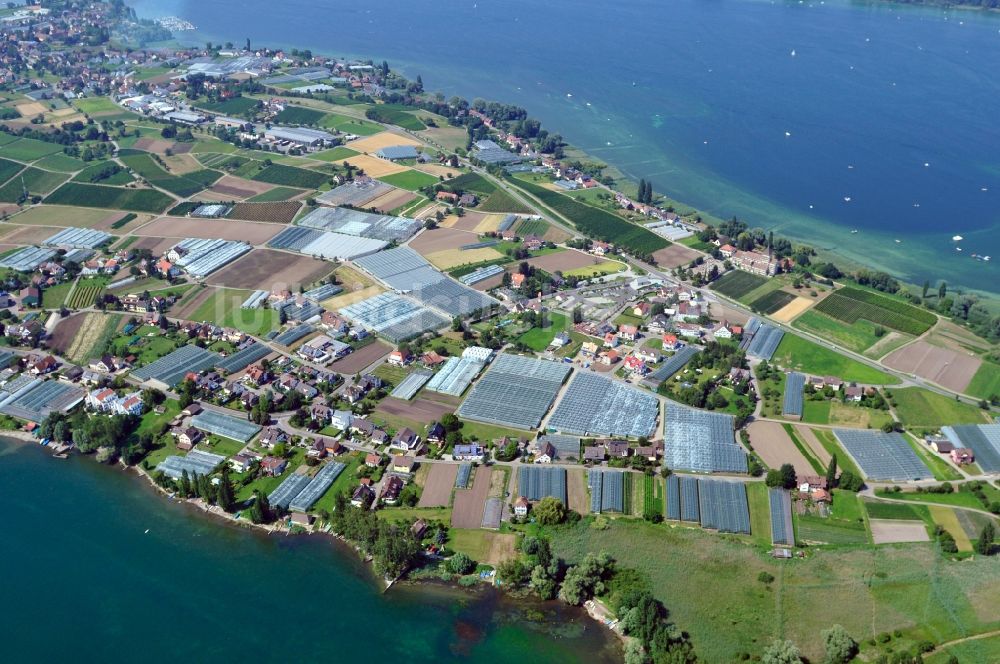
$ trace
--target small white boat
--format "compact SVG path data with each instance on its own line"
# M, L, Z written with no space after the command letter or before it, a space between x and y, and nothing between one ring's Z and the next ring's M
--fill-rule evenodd
M898 244L902 242L900 241L902 240L898 239L893 240Z
M852 200L850 196L845 196L843 200L848 203Z
M796 50L794 49L792 49L790 54L792 58L796 56Z
M952 241L958 242L963 240L964 239L963 236L959 235L956 235L952 237Z
M849 232L852 234L858 234L859 232L859 230L858 229L854 229Z
M785 131L785 137L791 137L791 133L787 131Z

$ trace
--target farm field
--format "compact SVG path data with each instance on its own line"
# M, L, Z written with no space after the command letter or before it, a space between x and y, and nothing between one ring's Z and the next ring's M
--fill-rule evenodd
M215 102L203 101L199 101L196 105L196 107L219 114L233 116L246 117L259 106L260 102L258 100L243 96Z
M380 340L377 340L356 350L345 357L334 362L331 366L334 370L346 374L353 374L358 373L389 353L392 349L384 342Z
M279 286L296 292L300 286L308 287L321 278L329 274L332 267L331 263L307 256L290 254L267 249L256 249L234 261L209 277L211 282L235 288L254 289L271 289Z
M124 110L107 97L93 97L89 98L77 99L73 100L72 105L82 113L92 116L96 116L101 114L118 113Z
M926 331L938 321L934 314L898 300L865 290L848 287L834 292L816 306L816 310L847 323L854 323L861 318L908 334L919 335Z
M290 223L295 217L301 207L301 203L297 202L243 202L234 205L227 218L251 221L281 223Z
M466 173L445 182L444 185L451 189L462 191L469 191L488 196L497 190L496 185L477 173Z
M412 131L421 131L427 127L420 121L418 117L402 108L395 108L390 104L382 104L368 109L365 114L369 119L386 124L391 124Z
M773 357L774 362L786 369L792 369L815 375L829 375L836 376L846 381L878 385L899 383L896 378L796 335L785 333Z
M702 255L700 253L678 243L657 251L653 255L658 266L662 268L671 268L688 265Z
M107 280L98 278L99 279L80 279L65 305L71 309L81 309L94 306L98 296L105 288Z
M274 121L278 124L305 125L317 125L324 117L326 113L309 108L291 105L287 105L284 109L275 116Z
M67 173L72 173L84 169L88 164L82 160L59 153L53 153L35 162L34 166L42 169Z
M976 371L971 380L966 388L967 393L976 397L989 399L996 395L1000 395L1000 366L991 362L984 361Z
M70 182L63 185L47 197L45 202L52 205L59 205L104 208L160 213L173 203L173 199L159 191L152 189L128 189Z
M424 187L436 184L439 180L435 177L415 170L409 170L401 172L387 175L379 177L380 180L396 187L410 191L416 191Z
M232 327L243 331L249 334L262 335L280 326L277 312L270 309L257 309L249 310L240 308L241 303L250 295L249 291L232 289L214 289L212 295L205 300L191 313L187 315L188 320L203 321L210 321L225 327Z
M561 314L551 312L545 317L548 324L544 328L534 327L527 331L518 338L519 342L537 352L544 351L551 343L556 334L562 331L567 330L570 326L566 317Z
M627 265L611 260L604 260L592 265L572 269L564 271L563 275L567 277L572 276L588 278L596 276L603 276L627 271Z
M266 194L274 189L274 185L262 182L257 182L241 177L230 175L226 175L215 182L208 192L219 194L233 198L244 199Z
M782 464L789 463L793 465L797 475L802 476L815 474L815 470L812 465L797 447L781 423L759 420L754 422L749 426L750 439L755 451L769 468L779 468Z
M454 488L459 466L455 464L442 464L436 463L430 465L430 470L427 476L419 502L417 507L446 507L450 505L452 492Z
M759 287L767 283L767 279L763 277L747 272L739 270L733 270L715 281L710 288L732 299L739 299Z
M503 190L497 190L490 194L477 206L477 210L484 212L511 213L530 214L532 210Z
M980 559L969 565L945 560L932 544L919 544L903 548L862 546L813 550L808 557L790 566L771 559L737 541L689 528L658 526L636 521L612 520L603 531L590 527L591 519L585 519L578 525L551 530L554 553L572 564L591 551L608 551L621 565L634 568L649 581L653 594L663 601L679 628L689 632L700 658L708 662L731 662L752 643L761 648L779 634L799 644L811 661L822 661L822 644L816 635L833 624L841 624L860 641L884 631L902 630L904 639L942 641L996 628L998 622L984 586L995 592L1000 585L1000 573L990 560ZM769 591L755 579L765 570L777 578ZM699 602L683 601L683 597L699 597ZM781 603L774 601L777 593L784 597Z
M123 321L122 317L98 313L78 314L57 326L53 341L53 347L62 350L62 354L71 361L82 364L100 352L104 343L109 340L115 330ZM59 329L67 321L74 321L65 331Z
M329 162L337 161L357 155L359 152L343 146L338 146L331 149L311 154L308 158Z
M775 290L752 301L749 306L755 311L768 315L775 313L796 299L796 296L782 290Z
M572 221L578 230L593 238L613 243L636 254L651 254L670 245L670 242L645 228L631 223L612 213L581 203L570 197L530 182L519 179L513 184L533 195L544 204Z
M799 296L780 309L772 313L771 317L780 322L788 323L800 314L808 310L812 305L812 301L808 298Z
M455 490L455 495L452 514L451 526L455 528L476 529L481 527L485 504L491 484L491 467L481 466L475 470L475 476L470 488Z
M63 149L62 145L55 143L51 143L30 138L18 138L18 139L3 146L4 156L9 159L25 162L30 162L55 153L62 153Z
M247 199L247 202L257 203L276 202L288 201L304 193L301 189L286 187L274 187L268 191L255 195Z
M907 427L918 427L937 428L944 425L965 424L980 424L988 422L982 410L976 407L918 387L909 387L904 389L887 390L895 404L894 409L900 421Z
M301 168L276 164L272 164L257 172L251 179L260 182L265 182L271 184L309 189L316 189L328 180L328 176L322 173Z
M121 218L124 214L119 211L92 209L84 209L42 205L30 207L9 219L10 223L20 225L62 226L67 227L71 226L88 228L93 227L100 227L115 219Z
M963 392L967 389L983 363L981 359L968 353L933 345L924 340L920 339L889 354L884 360L885 365L902 372L913 374L932 381L952 391Z
M815 309L805 313L793 322L793 327L816 335L856 352L863 352L875 344L879 340L874 323L864 319L857 320L853 323L844 323L819 312Z
M33 167L28 167L12 178L0 188L0 202L16 202L26 189L30 195L46 195L67 180L68 176L64 174L41 170Z
M82 170L73 177L73 181L94 184L101 184L111 186L119 186L128 184L134 182L134 179L127 169L121 167L116 164L105 162L100 162Z
M242 241L255 245L262 245L283 230L282 226L275 224L268 224L226 219L206 219L175 217L161 217L134 231L135 235L146 237L171 238L198 238Z

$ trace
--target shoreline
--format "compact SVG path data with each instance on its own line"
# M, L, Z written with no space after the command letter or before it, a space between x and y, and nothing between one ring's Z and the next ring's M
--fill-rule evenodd
M143 481L145 487L196 514L220 521L222 525L246 529L269 537L274 534L296 537L316 535L323 537L338 548L349 549L368 572L371 579L381 588L379 593L384 595L395 585L416 588L427 586L443 587L453 592L476 592L489 589L518 604L521 598L492 583L478 583L470 587L463 586L453 580L433 579L412 579L407 572L390 582L374 573L371 561L354 543L331 531L314 529L302 532L293 532L278 521L271 524L257 524L238 518L215 505L210 505L199 499L186 499L178 498L156 483L148 472L140 466L128 466L119 460L112 464L105 464ZM598 599L594 598L577 607L602 627L608 628L622 647L631 640L617 628L617 620L610 626L604 622L604 615L610 615L610 610ZM21 443L33 443L40 446L37 439L27 432L20 430L0 432L0 437ZM80 453L75 448L69 451L82 460L94 456Z

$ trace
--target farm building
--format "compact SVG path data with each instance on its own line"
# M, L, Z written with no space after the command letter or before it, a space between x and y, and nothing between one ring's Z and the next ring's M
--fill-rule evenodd
M428 331L440 329L450 323L449 319L409 299L393 293L385 292L340 309L339 313L356 323L395 343L410 339Z
M654 432L659 414L659 401L657 397L608 378L591 373L577 372L572 379L560 402L546 424L549 430L585 436L618 436L638 438L651 436Z
M167 253L167 258L193 276L199 278L206 276L226 265L251 250L251 245L245 242L214 239L187 238L176 245Z
M664 463L668 468L703 472L730 472L747 473L747 454L735 441L733 416L698 410L667 401L664 414Z
M143 367L132 371L132 376L141 381L149 382L152 386L166 390L171 389L181 381L187 373L199 373L212 367L220 360L219 355L215 353L194 345L185 345L172 352Z
M287 141L303 147L316 148L336 144L336 137L328 132L314 129L298 127L273 127L264 131L265 140L276 142Z
M899 432L885 433L878 431L855 429L833 429L834 434L868 479L876 480L897 481L925 479L932 479L933 475L924 463L916 454Z
M186 470L189 478L208 475L221 463L225 460L224 456L199 450L192 450L185 456L169 456L155 468L174 480L180 480Z
M268 246L272 248L294 251L310 256L325 258L329 260L352 260L375 253L387 245L386 241L378 240L339 233L328 232L297 226L287 228L269 241Z
M1000 424L984 424L982 425L956 425L942 428L942 432L956 449L969 449L974 453L976 461L984 472L1000 472Z
M66 413L83 401L86 395L82 389L61 381L37 379L25 376L26 380L15 385L14 382L8 384L13 391L4 394L0 402L0 413L24 420L40 422L53 412Z
M106 243L114 237L110 234L99 230L80 228L67 228L44 240L43 244L49 246L55 246L67 248L93 249Z
M212 410L204 410L192 418L191 425L203 431L240 442L246 443L250 440L261 430L261 426L251 422L244 418L226 415Z
M786 381L782 412L784 417L797 420L801 419L803 411L803 393L805 382L805 377L802 373L793 372L788 374Z
M293 511L304 512L309 510L329 488L346 467L344 463L332 461L324 465L319 471L302 489L296 496L289 501L288 508Z
M297 225L310 228L389 242L406 240L420 229L422 225L420 221L408 218L377 214L343 208L329 208L321 207L315 209L299 220Z
M784 332L775 326L764 323L759 318L751 318L744 329L740 347L753 357L766 360L770 360L783 338Z
M31 247L25 247L7 256L0 260L0 267L9 268L21 272L29 272L35 270L38 266L56 256L57 252L55 248Z
M391 161L410 159L416 159L418 156L418 152L414 146L410 145L401 145L397 146L387 146L380 149L376 152L376 157Z
M500 354L486 373L475 385L458 410L458 415L463 418L524 430L537 428L543 416L551 405L570 370L568 366L562 363L509 354Z

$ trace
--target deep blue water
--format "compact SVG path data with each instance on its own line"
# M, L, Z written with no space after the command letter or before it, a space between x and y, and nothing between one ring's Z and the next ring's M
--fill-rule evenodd
M211 0L136 0L140 15L178 14L196 23L198 31L181 35L194 43L214 40L305 47L335 55L385 58L411 76L421 74L428 89L518 103L577 145L633 177L651 178L658 190L726 219L735 214L755 225L772 228L865 263L878 265L914 282L944 278L953 285L1000 293L1000 148L996 109L1000 107L1000 17L974 12L832 2L803 3L744 0L546 0L375 0L355 6L329 0ZM994 255L992 264L971 259L973 253ZM965 238L958 253L951 238L958 233Z
M138 477L78 456L67 461L54 460L35 444L0 442L0 493L5 509L0 555L4 567L0 608L4 662L302 662L435 662L456 661L521 664L525 662L617 661L616 640L578 609L555 603L513 603L492 592L471 593L432 586L395 587L383 595L368 570L353 553L322 537L269 537L232 526L161 496ZM526 621L522 609L542 610L545 621Z

